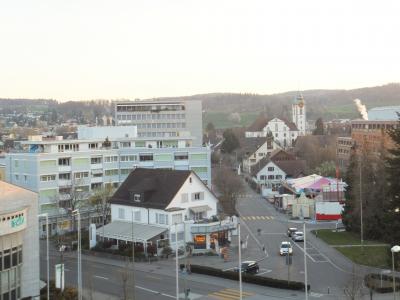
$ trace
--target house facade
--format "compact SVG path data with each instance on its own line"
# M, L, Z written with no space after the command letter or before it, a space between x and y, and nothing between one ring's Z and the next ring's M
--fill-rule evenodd
M259 163L263 158L267 157L276 150L281 149L281 147L275 142L273 138L257 138L260 142L256 144L252 143L257 139L249 139L250 143L248 150L245 154L243 161L243 171L249 173L251 172L251 168Z
M97 229L97 235L120 242L131 242L156 245L159 252L167 244L172 248L183 248L188 242L193 243L194 251L205 251L225 243L231 239L231 231L236 228L235 223L229 218L225 220L218 220L218 200L215 196L195 173L191 171L161 170L156 170L137 168L127 178L111 199L111 223L102 228ZM143 234L152 231L152 236ZM132 230L134 231L132 239Z

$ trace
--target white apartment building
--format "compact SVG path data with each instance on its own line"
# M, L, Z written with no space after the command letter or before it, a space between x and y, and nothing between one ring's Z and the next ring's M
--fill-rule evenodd
M66 208L74 196L76 200L85 200L93 191L106 185L117 187L124 181L132 170L138 167L147 168L157 168L194 171L205 184L211 185L211 170L210 149L206 147L195 147L190 136L184 137L147 138L137 137L135 126L115 126L113 127L95 127L91 128L83 127L78 129L78 139L72 140L63 140L61 136L54 139L46 139L41 136L35 136L26 141L21 141L22 150L6 153L6 180L11 183L39 193L39 204L41 213L47 212L52 216L60 215L60 207ZM57 220L55 217L52 229L57 230Z
M134 101L122 102L115 103L115 117L116 125L136 125L138 129L138 137L147 138L182 137L193 136L193 146L201 146L203 134L202 131L202 105L201 101L191 100L192 101L176 100L153 100L149 101L138 100Z

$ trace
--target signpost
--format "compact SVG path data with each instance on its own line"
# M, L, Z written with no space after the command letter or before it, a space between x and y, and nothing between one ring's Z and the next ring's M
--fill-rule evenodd
M55 281L56 288L60 288L62 292L64 289L64 277L65 279L64 272L64 264L56 264L55 266L56 282Z

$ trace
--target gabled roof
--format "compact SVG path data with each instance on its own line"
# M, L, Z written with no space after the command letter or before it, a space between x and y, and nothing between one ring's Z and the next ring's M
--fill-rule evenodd
M258 172L264 168L269 162L272 162L283 171L285 172L288 177L296 178L301 175L305 175L306 163L304 160L299 160L293 155L281 149L277 149L272 152L271 155L262 159L255 165L251 168L251 172L252 176L256 176Z
M115 204L158 209L164 209L168 206L184 183L192 172L183 170L148 169L144 168L135 168L129 175L111 198L110 203ZM141 201L139 202L134 201L130 198L132 193L141 195Z
M248 127L246 131L249 132L257 132L261 131L267 126L269 122L276 119L282 121L288 126L290 131L298 131L298 129L296 125L292 122L288 120L285 118L277 118L279 117L271 118L266 118L265 116L261 115L253 122L253 124Z
M267 142L267 137L257 137L255 138L244 138L242 142L241 143L241 151L246 154L252 154L256 151L263 145Z

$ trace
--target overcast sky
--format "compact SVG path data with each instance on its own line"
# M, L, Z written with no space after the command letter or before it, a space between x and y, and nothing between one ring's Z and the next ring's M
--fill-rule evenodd
M212 92L244 92L266 94L300 89L335 88L354 88L400 81L400 1L312 0L275 1L165 0L122 1L78 0L44 0L31 1L5 0L0 2L0 97L52 98L59 100L142 98L189 95Z

